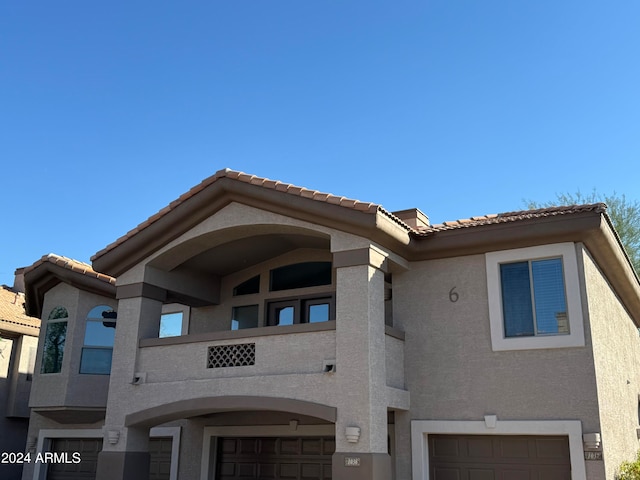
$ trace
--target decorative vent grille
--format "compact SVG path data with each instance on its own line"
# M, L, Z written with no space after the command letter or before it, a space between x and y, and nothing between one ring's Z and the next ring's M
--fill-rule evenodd
M207 368L217 368L255 365L255 343L249 343L247 344L241 344L214 346L208 347L208 357Z

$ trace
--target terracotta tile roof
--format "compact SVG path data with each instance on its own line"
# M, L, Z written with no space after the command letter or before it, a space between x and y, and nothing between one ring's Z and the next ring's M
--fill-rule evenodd
M405 229L411 230L405 223L378 204L356 200L308 189L291 184L256 176L233 170L227 168L220 170L194 187L174 201L109 245L95 254L91 259L93 260L105 254L146 228L183 203L221 178L227 178L268 189L286 193L294 196L306 198L363 212L375 214L379 212L385 215Z
M447 221L442 223L419 228L413 231L420 236L426 236L438 232L487 225L520 221L524 220L558 216L586 212L605 213L607 206L603 203L594 203L596 204L562 206L550 207L537 209L509 212L497 214L493 214L452 221Z
M72 271L97 279L110 284L115 285L116 279L108 275L97 272L89 264L51 253L42 257L32 265L24 269L25 274L35 269L39 266L46 263L51 263Z
M29 327L37 329L40 327L40 321L38 318L27 316L25 312L25 297L23 293L14 291L14 290L4 285L0 287L0 330L12 330L12 326L18 326Z
M606 205L602 203L588 205L551 207L538 209L502 213L449 221L426 227L411 228L404 221L385 209L381 205L308 189L290 184L228 169L220 170L200 183L118 239L95 254L91 259L93 261L114 249L148 227L185 202L220 179L226 178L299 197L306 198L371 214L379 213L383 214L402 228L420 237L443 231L524 220L569 214L589 211L600 212L606 212ZM89 265L61 257L57 257L67 262L76 262L66 267L74 269L80 268L112 283L113 278L93 271Z

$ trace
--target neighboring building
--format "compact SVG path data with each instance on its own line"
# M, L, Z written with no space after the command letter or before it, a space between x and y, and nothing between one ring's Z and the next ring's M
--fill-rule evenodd
M28 404L39 334L40 320L26 315L24 306L25 300L22 284L22 270L17 272L16 281L13 288L4 285L0 286L0 455L6 454L6 458L0 457L0 477L4 480L19 480L22 475L22 465L11 461L8 454L20 454L25 451L29 421L29 411Z
M640 379L640 285L602 204L552 208L479 217L431 226L419 209L390 213L382 207L223 169L92 257L92 266L50 254L25 270L28 313L43 319L30 404L32 411L29 435L38 441L32 451L81 452L82 463L25 465L23 479L66 478L133 479L228 480L258 478L325 480L573 479L613 479L615 469L638 450Z

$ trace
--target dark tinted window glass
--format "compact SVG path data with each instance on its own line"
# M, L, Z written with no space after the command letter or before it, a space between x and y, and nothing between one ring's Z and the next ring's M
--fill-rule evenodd
M260 278L259 276L255 276L244 282L236 286L233 290L233 296L237 296L251 294L259 293L259 288Z
M62 362L66 337L67 325L67 321L52 322L47 325L41 370L42 373L57 373L61 371Z
M258 327L258 305L251 305L247 306L243 306L233 307L232 312L232 330L236 330L250 328L254 328Z
M568 333L568 322L563 272L562 262L560 258L531 261L531 267L533 279L537 334L557 334Z
M534 336L534 326L531 293L531 287L529 273L529 262L519 262L500 265L501 275L503 308L505 331L505 337Z
M270 283L270 290L275 291L309 287L331 284L331 262L305 262L281 267L271 270Z
M112 349L98 348L88 348L86 347L82 349L80 373L83 374L102 374L106 375L110 374L112 358Z

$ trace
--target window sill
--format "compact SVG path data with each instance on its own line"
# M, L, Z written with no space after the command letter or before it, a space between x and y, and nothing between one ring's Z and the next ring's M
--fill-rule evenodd
M305 324L297 324L285 326L274 326L262 327L239 330L235 330L212 332L171 337L141 339L139 342L139 347L145 347L174 345L223 340L228 340L257 337L263 336L293 334L335 330L337 321L333 321Z

